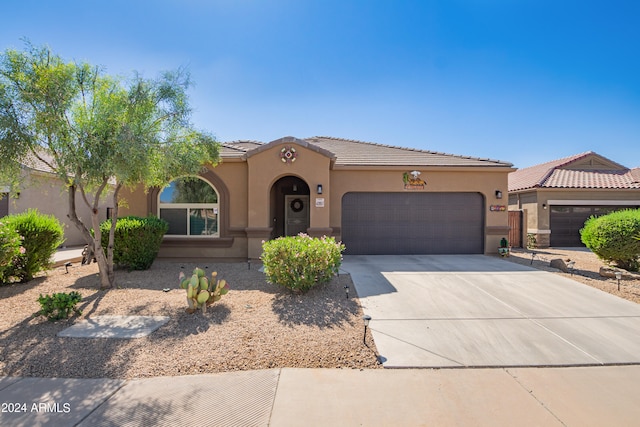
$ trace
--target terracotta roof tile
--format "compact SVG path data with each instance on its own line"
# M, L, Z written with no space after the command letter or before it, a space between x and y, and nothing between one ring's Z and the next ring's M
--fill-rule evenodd
M551 188L581 188L604 189L636 189L640 188L640 183L635 182L630 170L616 171L592 171L570 170L556 169L547 179L544 184L544 187Z
M509 191L515 191L533 188L571 188L614 189L631 189L640 188L640 184L634 175L633 171L617 163L611 161L593 152L587 152L517 170L509 174ZM599 170L587 168L580 169L580 167L573 165L589 156L599 158L611 164L614 168L607 170Z

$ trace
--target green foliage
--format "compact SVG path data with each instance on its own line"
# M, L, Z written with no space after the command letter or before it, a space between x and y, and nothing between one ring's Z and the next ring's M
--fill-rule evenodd
M14 270L12 274L23 282L33 279L34 275L51 267L51 259L57 249L64 241L64 234L63 227L59 220L52 215L43 214L34 209L30 209L25 212L7 216L5 220L7 224L15 229L22 238L22 247L24 248L14 260Z
M207 307L220 300L222 296L228 293L229 289L228 283L224 279L216 280L217 272L213 272L210 281L205 275L205 271L199 268L195 268L191 277L185 277L184 271L179 274L180 288L187 290L188 313L191 314L200 308L204 314Z
M538 248L537 247L537 239L534 233L528 233L527 236L527 248L532 249Z
M192 84L185 70L166 72L154 79L147 79L138 74L127 80L105 75L102 69L83 62L66 61L46 47L36 47L27 43L25 51L7 50L0 54L0 181L15 190L22 165L39 161L48 165L69 190L69 217L82 233L88 243L92 241L91 229L96 222L100 199L113 190L112 206L118 206L118 193L122 187L163 186L177 177L198 174L206 163L215 164L218 159L218 145L210 134L195 130L190 122L190 110L187 93ZM97 232L92 244L100 270L101 288L113 287L113 260L106 258ZM90 217L80 219L76 212L76 193L81 203L93 213Z
M606 261L615 263L618 267L632 271L638 271L638 258L640 254L640 241L633 237L640 235L640 209L625 209L598 217L591 217L585 223L584 227L580 230L582 242L599 257Z
M171 203L217 203L217 195L211 186L201 179L194 177L182 177L173 181L174 185Z
M150 268L158 254L163 237L168 230L168 223L164 220L153 217L142 218L134 216L127 216L117 220L115 230L113 260L116 265L132 270L145 270ZM107 220L100 225L102 242L102 246L107 246L111 224L111 220Z
M39 314L46 316L51 321L68 318L72 311L78 315L83 312L75 307L81 300L81 294L75 291L68 293L56 293L51 295L44 295L40 294L38 301L40 303L41 307Z
M8 283L10 278L13 274L14 270L14 260L20 255L21 245L21 241L20 237L13 226L3 220L0 224L0 284Z
M269 282L281 285L295 291L306 291L317 284L329 282L338 271L342 261L342 254L346 246L338 242L332 237L313 238L305 234L291 237L283 237L265 242L262 247L263 251L261 258L264 265L264 271Z

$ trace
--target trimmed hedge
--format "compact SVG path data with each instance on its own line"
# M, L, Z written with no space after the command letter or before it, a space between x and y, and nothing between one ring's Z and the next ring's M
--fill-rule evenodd
M22 237L22 248L18 256L14 258L12 275L22 282L32 280L35 274L50 268L52 264L52 258L57 249L64 241L64 234L63 227L59 220L52 215L43 214L33 208L19 214L10 215L5 218L6 223L16 231L18 235Z
M20 237L14 228L5 221L1 221L0 224L0 284L8 283L11 276L14 270L14 259L20 254L21 242Z
M603 260L614 263L619 267L631 271L637 271L640 254L640 241L634 237L640 235L640 209L625 209L598 217L591 217L586 221L584 226L580 231L582 242L591 250Z
M144 218L133 216L129 216L117 219L114 241L114 264L118 266L131 270L145 270L150 268L157 256L164 235L168 230L168 223L165 221L156 217L150 217ZM111 226L111 220L106 220L100 225L101 235L101 242L104 248L107 248L109 233Z
M281 285L295 291L306 291L317 284L329 282L338 271L342 261L342 253L346 247L331 237L313 238L305 234L301 234L297 236L277 238L263 243L263 252L261 258L263 262L265 274L269 283Z

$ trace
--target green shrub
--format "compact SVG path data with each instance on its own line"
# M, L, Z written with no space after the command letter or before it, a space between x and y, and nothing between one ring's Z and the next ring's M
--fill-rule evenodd
M640 241L633 237L640 234L640 209L625 209L602 216L589 218L585 223L584 227L580 230L582 242L599 257L606 261L615 263L618 267L635 272L638 268L638 258L640 254Z
M126 268L130 270L145 270L150 268L158 254L163 237L168 230L168 223L164 220L153 217L142 218L134 216L130 216L117 219L114 241L114 264L120 267ZM101 241L104 248L107 247L110 228L111 226L111 219L103 222L100 226L102 237Z
M0 284L8 283L10 278L13 274L14 270L14 259L19 256L21 248L21 241L20 237L13 227L4 221L0 223Z
M62 319L66 319L72 311L76 314L81 314L81 310L77 309L76 306L81 300L81 296L77 291L73 291L68 294L66 293L56 293L50 296L49 295L43 296L41 293L37 301L40 303L41 307L39 314L46 316L51 321Z
M264 265L264 271L268 282L281 285L295 291L305 291L317 284L329 282L333 276L337 273L342 261L341 253L346 248L340 243L336 242L333 237L313 238L303 234L293 237L283 237L263 243L261 259Z
M23 282L33 279L34 275L51 267L52 263L52 257L58 248L64 241L64 234L63 227L59 220L52 215L43 214L34 209L30 209L25 212L7 216L6 221L22 238L23 249L18 257L14 258L14 268L13 275Z

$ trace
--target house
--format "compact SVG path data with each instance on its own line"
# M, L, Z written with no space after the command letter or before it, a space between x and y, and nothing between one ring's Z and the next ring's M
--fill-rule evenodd
M220 164L206 169L199 177L178 178L167 187L121 193L127 201L121 215L157 215L171 224L158 257L249 259L260 258L262 241L303 232L313 236L334 236L346 245L346 254L473 254L496 253L500 241L508 232L506 197L508 173L515 170L506 162L328 137L299 138L285 137L265 144L252 141L239 141L221 144Z
M81 246L86 244L82 234L72 222L67 217L69 204L67 189L53 171L45 162L33 157L23 165L19 191L15 197L11 197L8 188L0 187L0 218L7 215L21 213L31 209L37 209L40 213L52 215L58 219L63 225L65 242L63 246ZM78 217L91 227L90 222L91 212L80 199L80 195L76 193L76 205ZM102 222L107 218L108 204L109 199L105 199L99 206L99 218ZM47 156L44 152L40 156Z
M538 247L573 247L584 246L581 241L579 231L590 216L605 214L619 209L640 207L640 169L631 169L590 151L584 153L517 170L509 174L509 210L525 212L524 229L528 235L535 239Z

